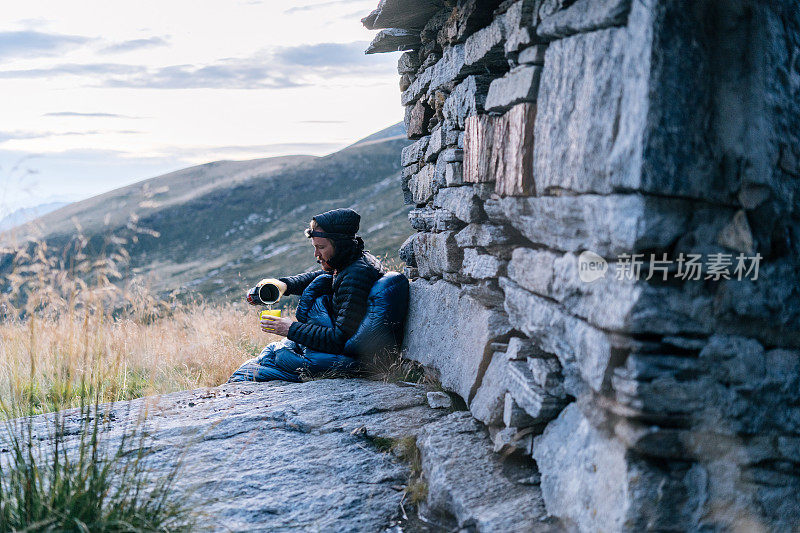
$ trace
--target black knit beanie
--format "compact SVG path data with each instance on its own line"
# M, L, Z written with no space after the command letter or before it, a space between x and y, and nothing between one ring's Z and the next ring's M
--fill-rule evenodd
M360 236L356 235L360 225L360 215L352 209L346 208L341 208L328 211L314 216L313 220L318 224L319 229L314 231L306 230L306 237L322 237L330 239L334 243L335 252L333 257L327 263L339 272L361 256L364 249L364 243Z

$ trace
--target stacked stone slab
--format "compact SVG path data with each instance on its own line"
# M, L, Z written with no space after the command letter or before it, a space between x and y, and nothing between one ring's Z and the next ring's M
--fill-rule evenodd
M463 0L439 2L384 0L365 21L370 28L413 34L413 42L404 41L398 66L408 137L416 141L402 152L402 189L414 232L400 250L411 282L412 299L405 341L406 355L437 372L444 387L459 394L493 437L496 452L526 454L537 462L547 512L566 526L580 530L790 529L800 527L800 153L800 13L794 1L586 0ZM730 259L729 279L705 269L699 279L679 279L677 257ZM586 256L605 266L605 275L591 282L581 280ZM738 256L758 263L759 275L737 279L734 269ZM641 257L641 277L630 272L630 258ZM373 23L390 13L391 28Z

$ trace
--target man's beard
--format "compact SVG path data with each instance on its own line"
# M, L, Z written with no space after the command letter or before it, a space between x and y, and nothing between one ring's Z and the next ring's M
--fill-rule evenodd
M322 260L318 259L317 262L325 272L333 272L334 268L332 267L326 262Z

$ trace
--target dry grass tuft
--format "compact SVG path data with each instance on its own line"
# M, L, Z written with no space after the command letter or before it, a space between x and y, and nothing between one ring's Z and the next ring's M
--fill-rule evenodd
M15 387L42 411L54 409L58 404L73 406L80 392L75 388L82 377L95 375L103 389L102 396L103 401L118 400L220 384L245 360L258 354L262 346L278 338L259 331L255 312L244 305L204 305L183 307L153 322L77 311L45 318L34 316L0 323L0 391L7 395Z
M129 256L124 248L129 240L109 237L100 255L87 252L88 241L79 235L63 250L50 250L45 243L29 243L10 250L0 250L0 264L9 265L0 284L0 398L11 399L16 406L28 405L40 412L75 406L90 393L83 384L88 383L97 388L101 401L111 401L220 384L245 360L258 354L262 346L279 338L263 333L258 326L257 311L246 304L188 304L157 297L140 280L124 283L120 274Z
M415 361L403 358L403 352L397 349L383 351L361 361L362 368L361 373L366 378L389 383L396 382L402 382L423 383L427 385L434 385L435 381L432 377L428 375L423 365Z

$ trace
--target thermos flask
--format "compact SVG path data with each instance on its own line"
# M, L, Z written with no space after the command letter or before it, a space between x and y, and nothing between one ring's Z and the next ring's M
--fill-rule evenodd
M262 280L247 293L247 302L253 305L271 305L278 302L286 290L286 284L276 279L269 278Z

